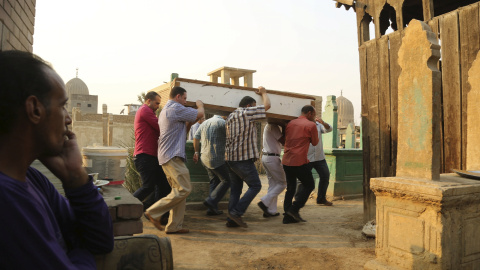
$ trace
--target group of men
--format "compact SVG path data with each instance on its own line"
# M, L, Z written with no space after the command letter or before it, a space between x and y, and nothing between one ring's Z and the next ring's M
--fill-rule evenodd
M255 92L262 97L263 105L257 106L254 97L246 96L239 102L239 107L227 117L216 115L204 121L204 107L202 101L196 100L196 109L186 107L187 91L177 86L171 90L170 98L157 119L154 112L159 108L160 96L154 92L147 93L145 103L137 112L135 120L135 165L141 176L143 185L133 195L144 202L146 217L160 230L165 230L167 234L176 233L189 233L188 229L183 227L186 198L191 192L189 173L185 164L186 160L185 145L187 134L192 138L195 152L192 158L196 164L200 160L207 172L210 181L209 194L203 203L207 208L207 215L223 215L218 206L230 187L230 194L226 227L248 227L242 217L262 187L255 163L260 156L257 146L257 133L256 122L266 118L266 112L271 108L271 102L264 87L259 87ZM265 218L279 216L277 209L277 198L286 188L283 224L306 221L300 217L299 211L305 204L315 185L311 171L314 167L320 176L317 204L332 205L325 197L329 179L329 173L322 147L321 134L331 131L331 126L318 118L314 107L307 105L302 108L300 117L281 127L275 124L267 124L264 129L262 163L267 173L269 185L267 194L258 202ZM285 149L283 160L279 160L283 144ZM249 187L242 197L243 182ZM297 191L297 178L300 182Z
M96 269L94 255L112 252L114 244L112 221L107 206L84 167L75 134L68 128L72 121L66 109L68 99L64 82L48 63L32 53L19 51L0 51L0 204L6 220L0 223L3 238L0 242L0 269L32 269L40 267L47 269ZM144 202L146 216L156 227L169 233L189 233L183 224L186 199L192 190L185 155L186 135L191 125L204 117L204 107L202 101L196 101L196 109L187 107L187 91L180 87L173 87L170 98L158 117L154 113L160 105L160 97L155 93L147 93L145 104L138 110L135 122L135 164L141 175L143 186L133 194ZM262 97L263 105L257 106L254 98L247 96L240 101L240 107L228 116L226 120L219 116L206 120L194 134L195 153L193 159L198 162L199 157L211 178L210 195L204 202L210 215L220 215L218 204L230 186L231 192L227 214L229 227L248 226L241 218L261 188L261 183L254 163L260 154L257 149L255 121L266 117L266 112L271 106L265 87L259 87L256 93ZM284 223L303 221L299 213L314 187L311 169L316 168L321 178L317 203L331 205L325 198L324 193L328 184L328 170L321 147L319 134L332 128L320 119L315 123L315 109L311 106L304 106L301 117L291 121L282 132L273 125L266 125L263 160L269 179L270 188L259 204L266 217L277 216L276 199L286 186ZM37 159L62 181L65 197L60 194L48 179L30 165ZM283 171L279 165L280 146L276 142L282 143L285 137ZM247 192L242 196L243 181L249 186ZM312 157L307 157L308 149L316 145L311 151ZM296 192L296 179L300 180L299 190ZM199 141L203 142L200 156Z

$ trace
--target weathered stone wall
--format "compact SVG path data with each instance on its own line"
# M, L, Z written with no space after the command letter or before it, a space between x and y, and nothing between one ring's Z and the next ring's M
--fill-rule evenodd
M78 144L80 148L89 146L98 145L103 145L103 122L89 121L75 121L73 124L73 131L76 135Z
M72 106L79 108L82 112L83 113L93 114L97 114L98 110L98 96L96 95L88 95L72 94L71 97L71 101L68 102L70 102Z
M112 142L112 146L124 147L127 146L133 146L134 144L134 130L133 121L128 123L123 123L114 121L113 124L113 128L112 133L113 131Z
M36 0L24 0L20 1L8 0L0 1L0 50L11 50L13 49L32 52L33 48L33 38L34 30L35 10Z

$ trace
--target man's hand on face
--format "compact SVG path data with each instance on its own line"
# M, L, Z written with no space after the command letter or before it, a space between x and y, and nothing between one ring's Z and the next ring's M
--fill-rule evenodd
M82 165L82 157L77 143L76 136L72 131L68 130L66 134L67 138L64 142L62 150L57 156L48 156L40 157L39 160L56 176L61 180L64 188L75 188L85 185L89 180L88 175Z

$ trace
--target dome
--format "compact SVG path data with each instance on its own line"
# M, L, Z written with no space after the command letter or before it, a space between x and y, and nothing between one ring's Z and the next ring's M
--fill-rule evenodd
M77 78L73 78L66 83L66 91L68 96L70 96L73 94L89 95L89 91L87 86L81 79Z
M338 114L338 128L346 128L350 123L354 123L354 108L352 102L346 98L342 96L341 96L336 99L336 101L338 108L337 110Z

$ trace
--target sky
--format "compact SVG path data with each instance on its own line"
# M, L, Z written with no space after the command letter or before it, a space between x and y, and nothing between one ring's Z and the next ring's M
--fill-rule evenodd
M253 76L253 87L263 86L267 89L322 96L325 103L327 95L344 96L354 104L356 125L360 122L361 95L356 24L356 15L352 9L335 8L335 2L331 0L150 0L125 1L121 0L38 0L36 4L36 13L33 52L52 64L65 83L75 77L78 68L78 77L86 83L91 95L98 95L99 113L103 104L107 104L109 113L119 114L125 104L138 103L136 96L170 80L170 73L177 73L183 78L210 81L207 73L223 66L256 70Z

